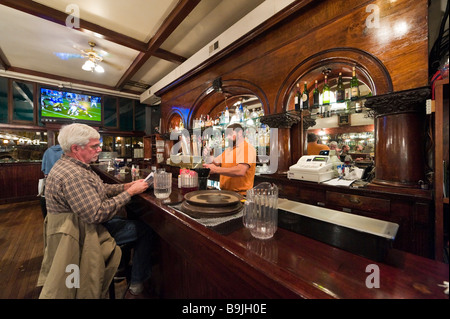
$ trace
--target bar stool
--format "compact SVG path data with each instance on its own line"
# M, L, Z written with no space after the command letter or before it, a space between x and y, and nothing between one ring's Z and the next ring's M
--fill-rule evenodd
M132 259L132 255L135 244L135 242L131 242L119 246L122 252L121 260L119 266L113 279L109 287L109 299L116 299L115 284L120 282L126 279L127 287L129 286L131 275Z

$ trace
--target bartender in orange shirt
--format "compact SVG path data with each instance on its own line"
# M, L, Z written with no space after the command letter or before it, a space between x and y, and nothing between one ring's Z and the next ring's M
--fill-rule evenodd
M318 144L318 137L316 134L312 133L308 133L307 138L307 143L308 141L307 148L307 155L319 155L320 151L323 150L329 150L330 148L326 145L322 144Z
M228 143L227 149L221 154L213 159L211 164L203 164L203 167L209 168L211 174L220 174L220 189L225 190L234 191L240 193L241 195L245 195L247 190L253 188L256 165L256 151L254 147L245 140L242 126L238 123L233 123L228 126L225 132ZM211 161L212 157L211 157L207 163Z

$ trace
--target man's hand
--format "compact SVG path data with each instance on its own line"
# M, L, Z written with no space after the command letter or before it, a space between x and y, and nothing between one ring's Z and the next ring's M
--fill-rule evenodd
M205 168L209 168L210 170L210 174L217 174L218 172L219 167L214 164L203 164L204 169Z
M140 179L124 185L124 190L125 190L132 196L139 194L145 191L149 186L147 182L143 179Z

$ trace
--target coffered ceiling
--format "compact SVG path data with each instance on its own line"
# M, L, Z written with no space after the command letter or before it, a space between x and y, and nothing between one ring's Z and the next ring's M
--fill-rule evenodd
M42 79L50 79L62 86L72 87L76 85L138 96L186 61L217 37L266 1L262 0L69 0L0 0L0 76L25 75ZM95 43L94 51L103 59L99 63L104 69L103 73L84 71L82 67L87 58L82 56L84 51L90 48L89 42ZM278 2L284 4L292 2L283 0Z

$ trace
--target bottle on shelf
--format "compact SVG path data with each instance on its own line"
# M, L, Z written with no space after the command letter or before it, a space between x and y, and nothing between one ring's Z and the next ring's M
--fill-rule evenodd
M230 120L230 114L228 108L228 107L227 105L225 110L224 117L224 124L228 124Z
M295 110L298 111L302 108L300 106L301 96L301 92L299 83L297 83L297 90L295 94Z
M307 83L305 80L304 85L304 89L302 95L302 109L308 109L309 107L309 93L307 87Z
M240 120L240 116L239 105L236 105L234 114L231 119L231 122L239 122Z
M359 84L358 80L356 76L356 70L354 66L353 69L352 78L350 83L351 89L351 99L354 100L358 99L360 94L359 89Z
M325 74L324 80L324 84L322 92L323 98L323 105L326 105L330 103L330 88L327 82L327 77Z
M315 80L315 87L313 91L313 108L319 108L319 97L318 82L319 81Z
M340 71L337 84L336 97L336 102L340 103L345 101L345 90L342 77L342 73Z
M243 122L244 115L244 111L242 103L242 101L241 99L239 106L239 117L238 115L237 119L239 122Z

